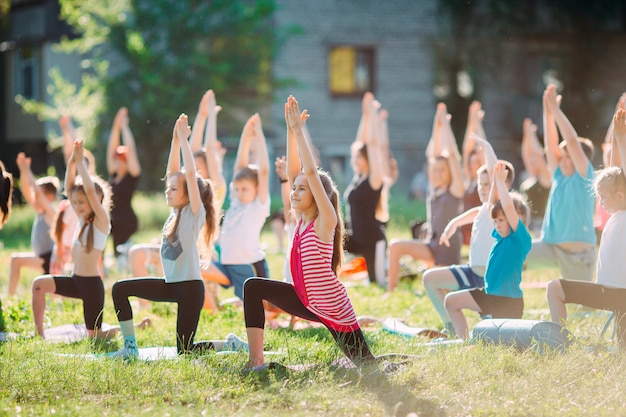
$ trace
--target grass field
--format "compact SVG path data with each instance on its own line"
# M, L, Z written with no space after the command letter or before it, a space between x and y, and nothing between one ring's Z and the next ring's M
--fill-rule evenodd
M352 369L334 369L328 366L341 355L326 329L312 328L294 331L283 329L266 331L266 349L284 353L272 359L290 365L316 363L324 366L308 370L244 376L240 372L247 359L246 355L208 355L161 361L128 363L109 359L91 360L59 353L80 354L111 351L121 347L121 337L102 344L87 340L70 344L56 344L29 337L0 344L0 416L131 416L314 416L372 416L395 415L430 416L609 416L626 415L623 397L626 372L622 353L609 353L609 337L600 335L607 315L571 306L569 328L581 342L564 353L539 354L532 349L521 352L509 347L482 345L433 349L422 345L429 340L403 338L384 332L378 324L363 328L375 354L394 352L421 356L400 372L386 376L374 368ZM30 285L34 274L24 270L16 298L6 296L10 254L15 251L28 250L31 212L17 207L7 227L0 232L0 290L7 330L27 334L33 330L30 302ZM420 283L404 281L395 293L385 297L383 289L372 286L349 286L348 290L358 315L402 318L412 325L438 328L441 324ZM139 346L174 346L175 306L163 303L155 303L137 310L136 321L149 316L154 326L137 333ZM202 313L196 339L222 339L230 332L246 338L242 311L228 307L215 314ZM558 276L555 270L532 270L525 272L525 319L550 319L544 291L540 284ZM140 242L157 237L166 212L161 196L141 195L134 201L144 228L133 240ZM49 298L46 314L52 326L82 322L81 304L72 300ZM423 214L423 206L394 199L392 204L393 218L387 237L409 236L408 221ZM266 231L263 235L271 271L282 271L283 254L278 253L275 236ZM116 324L109 288L122 276L112 268L107 276L104 322ZM471 328L481 320L475 313L468 313ZM220 299L232 296L232 291L220 290Z

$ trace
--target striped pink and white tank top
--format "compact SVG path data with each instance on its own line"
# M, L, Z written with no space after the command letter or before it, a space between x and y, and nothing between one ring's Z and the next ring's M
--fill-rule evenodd
M323 323L334 330L341 332L349 332L359 329L355 313L345 288L332 269L333 242L323 242L313 229L314 221L312 221L301 235L300 231L301 221L297 225L293 240L291 259L291 271L296 292L299 298L306 308L319 317Z

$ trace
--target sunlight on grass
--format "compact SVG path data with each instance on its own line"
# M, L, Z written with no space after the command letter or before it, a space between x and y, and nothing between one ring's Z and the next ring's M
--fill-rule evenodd
M486 345L442 347L425 346L429 339L399 337L383 331L378 323L363 329L375 355L393 352L418 356L401 372L386 376L372 367L360 369L336 369L330 365L342 356L326 329L308 328L296 331L280 328L266 331L266 350L279 353L267 359L290 365L320 364L313 369L245 376L240 372L248 357L244 354L194 356L162 361L129 363L110 359L88 360L84 355L118 350L122 338L100 343L87 340L56 344L32 338L32 313L30 307L30 286L35 274L23 271L17 297L6 297L10 253L28 249L32 212L17 207L8 225L0 234L0 289L7 331L22 333L22 339L0 343L0 416L32 416L47 415L70 416L98 415L241 416L373 416L390 415L439 416L605 416L626 415L623 399L625 366L621 353L609 353L609 334L601 335L608 314L569 305L570 321L567 327L582 343L561 354L551 353L540 355L533 351L519 352L511 347ZM358 316L397 317L414 326L437 328L442 326L419 280L404 280L391 296L377 286L352 285L347 288ZM165 303L153 303L150 308L133 301L136 322L149 316L154 326L136 333L139 346L174 346L176 306ZM202 312L196 340L223 339L230 332L246 338L242 311L228 305L218 313ZM559 276L555 270L537 269L524 271L525 319L542 320L550 319L543 283ZM161 194L140 195L134 201L143 229L132 239L142 243L158 237L167 212ZM400 198L392 200L392 219L387 237L410 237L408 222L423 215L421 203L405 202ZM49 296L46 313L50 326L83 322L81 302ZM276 238L268 229L262 236L273 279L280 279L285 255L279 252ZM113 268L107 272L104 322L116 324L110 293L114 281L127 276ZM233 296L232 290L219 289L220 300ZM470 311L468 318L471 328L481 319Z

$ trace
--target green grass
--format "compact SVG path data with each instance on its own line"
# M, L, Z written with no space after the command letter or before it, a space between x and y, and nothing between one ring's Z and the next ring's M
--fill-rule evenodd
M364 328L366 336L376 354L392 352L407 353L422 356L403 372L386 377L371 369L351 370L332 370L326 367L308 371L243 377L239 372L247 359L245 355L187 357L172 361L126 363L112 360L91 360L57 355L61 353L79 354L114 350L122 346L119 338L103 344L86 341L70 344L55 344L30 338L0 344L0 416L79 416L92 415L115 416L220 416L227 415L250 416L370 416L393 415L438 416L607 416L626 415L623 397L626 369L622 354L607 353L608 338L599 338L606 316L571 306L569 329L585 343L600 348L592 354L577 346L562 354L540 355L532 351L521 352L502 346L455 347L435 350L420 345L427 340L401 338L384 332L378 325ZM402 318L414 325L439 328L440 323L419 281L401 283L399 290L387 297L381 288L369 286L349 286L348 290L358 315ZM31 216L28 210L17 208L6 228L0 232L0 290L8 331L31 332L33 327L29 296L33 274L27 271L22 274L17 298L6 298L10 254L14 251L27 249ZM287 364L330 363L341 355L325 329L266 330L266 348L286 352L276 360ZM151 317L155 325L151 328L137 333L139 346L174 345L175 307L165 303L153 303L151 308L139 309L135 318ZM230 332L246 337L242 311L229 307L213 315L202 312L197 339L222 339ZM151 196L142 195L135 202L144 230L135 237L135 241L146 241L158 236L166 212L161 195ZM389 237L409 237L408 220L419 217L420 204L393 199L393 220L390 225ZM82 322L82 310L79 302L50 298L46 313L53 325ZM525 319L549 319L549 313L543 288L525 289ZM268 231L263 236L272 272L282 271L283 256L277 250L275 237ZM105 281L107 292L104 321L116 324L109 289L121 275L111 270ZM525 271L524 281L544 282L557 276L554 270ZM478 316L468 311L470 327L479 322ZM232 296L232 291L219 290L220 299Z

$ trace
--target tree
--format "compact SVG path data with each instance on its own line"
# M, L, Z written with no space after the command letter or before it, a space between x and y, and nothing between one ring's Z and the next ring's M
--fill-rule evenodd
M85 132L96 151L104 150L106 137L117 109L122 106L128 107L132 127L145 173L142 177L142 187L153 189L163 187L158 179L164 170L174 120L182 111L194 118L201 95L209 88L213 88L223 109L219 124L222 133L236 135L251 112L256 111L269 102L275 81L270 70L279 35L271 20L275 7L274 0L105 0L96 2L88 0L61 0L61 18L67 21L77 35L74 39L63 39L59 46L63 51L84 54L82 64L85 73L83 86L72 91L59 73L54 74L51 91L59 93L55 106L63 106L62 102L72 102L64 108L81 123L94 122L93 129ZM23 101L24 109L49 117L58 116L40 104ZM94 96L101 95L101 100L94 100Z

